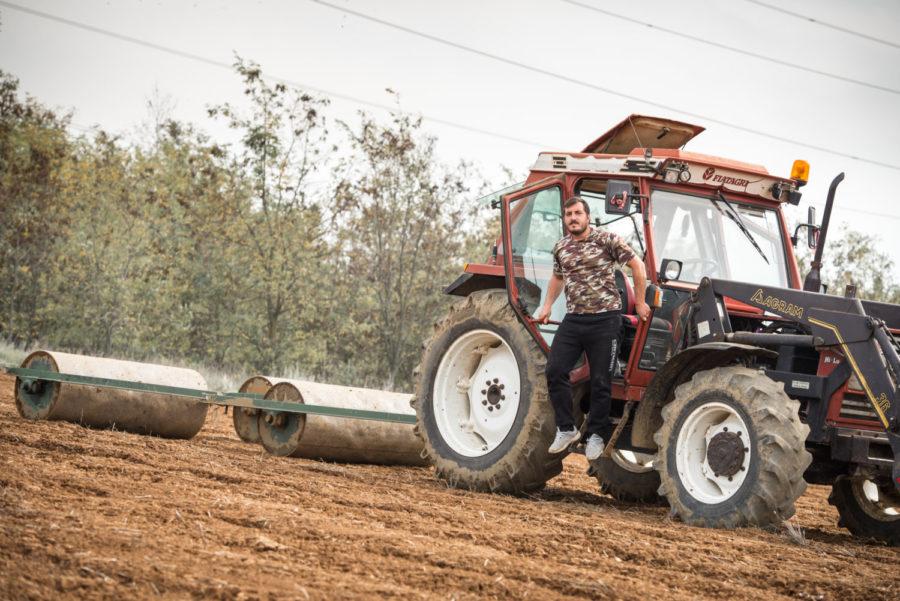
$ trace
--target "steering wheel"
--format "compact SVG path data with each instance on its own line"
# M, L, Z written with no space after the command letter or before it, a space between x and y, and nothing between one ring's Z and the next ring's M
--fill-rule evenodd
M682 272L690 265L699 266L700 274L696 273L696 270L691 270L692 272L701 277L706 276L710 276L718 273L719 265L715 260L705 259L697 258L699 259L686 259L682 260Z

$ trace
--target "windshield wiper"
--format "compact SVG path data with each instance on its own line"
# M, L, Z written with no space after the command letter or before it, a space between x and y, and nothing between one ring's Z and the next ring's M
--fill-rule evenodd
M767 264L771 264L763 251L751 233L744 224L740 216L728 200L724 196L721 191L717 191L718 198L725 203L729 210L728 212L724 211L719 205L716 199L710 199L716 208L724 215L728 216L738 227L744 234L766 262Z

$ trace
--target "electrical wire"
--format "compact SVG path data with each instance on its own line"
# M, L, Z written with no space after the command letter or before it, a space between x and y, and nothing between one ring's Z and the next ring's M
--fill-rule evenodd
M234 65L229 63L167 46L65 18L8 2L4 0L0 0L0 5L18 11L104 36L219 68L233 71ZM423 120L473 133L539 148L547 148L549 145L534 141L487 130L424 114L401 111L396 107L309 85L286 78L267 74L266 79L341 99L352 103L384 110L388 112L421 116Z
M834 206L832 210L848 213L861 214L883 218L886 218L896 220L900 220L900 216L896 215L854 208L852 209L838 206ZM810 202L810 204L820 208L824 207L826 203Z
M604 93L703 120L739 131L797 146L894 170L900 171L900 165L893 164L854 155L748 127L621 92L509 59L408 28L318 0L308 0L317 4L426 39L516 67ZM231 64L144 40L18 5L4 0L0 0L0 5L46 19L101 35L220 68L232 70ZM424 120L487 136L541 148L548 148L550 145L477 128L451 121L420 114ZM312 86L282 77L266 76L271 80L329 95L351 102L393 112L397 111L396 107L374 102Z
M525 70L539 74L581 87L601 92L618 97L705 121L740 131L832 155L864 162L893 170L900 171L900 165L850 154L819 145L808 143L716 118L622 92L511 59L400 25L320 0L308 0L313 3L424 39Z
M649 22L643 21L575 0L561 0L562 2L614 18L649 28L698 43L750 57L817 75L894 94L900 95L900 89L893 88L823 71L769 56L731 46L656 25Z
M817 25L835 30L850 35L862 38L877 43L900 49L900 44L856 31L826 22L817 19L757 0L745 0L745 1L773 11L779 12Z

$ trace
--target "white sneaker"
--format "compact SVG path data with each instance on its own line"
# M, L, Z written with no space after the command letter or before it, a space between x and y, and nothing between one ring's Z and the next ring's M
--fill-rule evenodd
M591 434L586 442L585 455L588 461L594 461L598 459L603 452L605 445L603 438L597 434Z
M549 454L557 454L563 452L571 445L579 440L580 436L580 432L576 429L568 431L557 430L555 438L549 448Z

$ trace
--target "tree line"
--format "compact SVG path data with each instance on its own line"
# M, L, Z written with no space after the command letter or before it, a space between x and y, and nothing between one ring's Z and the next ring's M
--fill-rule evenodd
M326 119L327 99L265 81L258 65L238 59L234 70L246 96L243 105L210 104L209 117L228 126L236 142L228 145L211 140L197 125L159 118L148 141L127 142L101 130L88 137L69 134L71 118L21 93L16 77L0 71L0 338L19 347L42 345L61 350L142 360L200 363L234 373L294 374L342 384L409 389L420 346L451 301L441 290L460 273L464 260L482 260L498 232L497 217L472 201L486 191L484 181L470 164L444 165L435 158L435 139L422 131L421 121L397 112L382 122L361 111L353 124ZM893 261L878 250L876 238L846 229L827 249L824 279L835 294L854 282L861 297L900 303L900 288L892 282Z
M460 273L464 260L486 255L493 236L487 215L472 201L483 192L484 182L469 164L445 166L435 159L435 139L422 132L421 121L398 112L381 122L362 112L354 123L331 123L326 117L327 99L265 81L258 65L238 59L234 68L246 95L244 104L210 104L209 116L228 126L237 142L226 145L211 140L196 126L165 118L158 122L149 141L131 144L102 131L80 137L69 134L70 115L58 113L21 94L16 78L0 71L0 337L19 346L41 345L83 353L138 359L198 362L239 373L295 374L338 383L408 389L422 340L450 301L440 290ZM336 155L338 142L347 152Z

